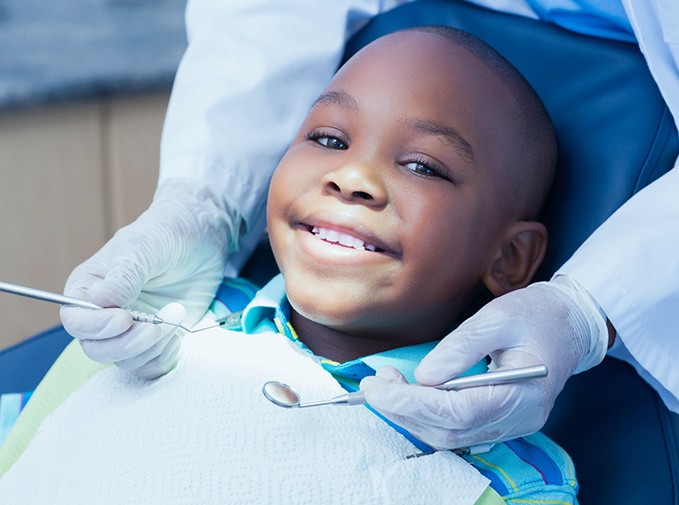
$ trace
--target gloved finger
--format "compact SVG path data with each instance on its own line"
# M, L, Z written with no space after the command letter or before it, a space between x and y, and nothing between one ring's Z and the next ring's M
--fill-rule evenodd
M534 411L526 405L519 405L514 409L506 412L504 416L489 422L467 429L443 429L439 426L428 424L421 424L414 420L404 419L401 424L404 428L429 445L441 449L452 449L469 447L482 444L500 442L506 440L528 435L537 432L544 423L537 415L533 415Z
M418 424L427 425L435 425L449 429L466 429L470 427L461 419L457 419L458 414L452 411L452 407L448 398L448 393L433 388L414 385L384 384L365 382L362 386L366 399L370 405L399 424L414 421Z
M443 432L452 431L466 431L472 434L479 429L484 429L507 419L512 413L516 416L518 412L522 411L528 406L520 405L522 401L530 404L534 394L535 385L524 383L507 385L488 386L457 391L443 391L433 388L414 385L388 385L365 384L364 390L368 403L388 418L407 429L419 433L422 427L435 427ZM514 426L507 425L507 431ZM490 440L477 440L477 442L485 442Z
M123 333L114 337L100 340L92 340L86 339L79 341L86 355L97 362L104 363L119 362L137 356L152 347L162 338L162 334L157 325L146 323L136 323Z
M118 308L112 308L99 310L93 309L85 309L77 307L67 306L62 306L60 310L60 316L63 326L70 335L80 340L94 340L107 339L120 335L129 329L133 322L132 318L128 311Z
M361 390L365 393L367 403L377 410L389 420L409 431L412 435L433 447L439 449L458 448L455 446L448 447L440 440L446 438L445 432L448 431L427 420L422 419L414 420L410 418L392 410L395 404L390 399L389 392L393 392L396 396L400 396L398 391L403 389L396 390L388 385L389 383L377 377L366 377L361 383ZM384 405L385 399L388 403L386 409ZM399 409L398 404L394 408Z
M158 357L169 342L173 335L163 336L161 335L160 339L153 343L151 346L137 354L132 355L131 357L114 361L116 365L123 370L131 372L143 366L150 361Z
M386 381L390 383L397 384L407 384L407 381L401 372L397 369L391 366L381 366L376 372L375 376Z
M522 402L528 405L532 404L538 390L534 384L524 383L514 383L465 389L458 391L443 391L429 387L412 385L406 386L385 385L380 392L366 392L366 398L374 399L373 407L385 412L399 415L402 419L421 424L427 424L451 430L469 430L479 426L498 422L503 420L523 406Z
M405 377L396 368L389 366L383 366L376 370L375 376L366 376L361 383L362 385L364 380L368 384L374 382L377 384L407 384Z
M72 297L87 300L89 300L87 293L91 285L104 278L109 268L103 263L95 256L87 260L79 265L72 271L67 280L64 289L64 295Z
M88 299L101 306L112 306L123 307L128 305L138 297L144 285L148 278L148 274L142 266L136 262L127 259L118 261L108 270L103 278L91 284L87 292Z
M152 325L147 323L143 323L139 326L145 326L157 330L157 336L152 340L149 328L148 332L148 336L146 340L140 336L134 338L130 338L125 344L126 358L115 361L125 362L120 364L121 368L129 370L133 370L146 364L162 354L169 341L179 341L177 334L178 328L170 324ZM186 311L182 304L175 302L170 302L163 307L156 313L160 318L169 323L180 324L186 315Z
M118 366L134 370L135 375L141 378L149 380L154 379L169 372L177 364L181 338L180 332L176 327L169 325L161 325L162 329L162 338L154 348L132 360ZM158 316L168 322L178 324L182 322L186 315L186 310L184 306L176 302L172 302L167 304L158 311Z
M112 337L99 340L84 339L80 341L84 351L91 359L104 363L125 361L140 355L177 330L176 326L168 325L156 325L149 323L136 323L120 334ZM180 303L169 303L156 314L166 321L180 323L185 315L185 309ZM103 312L103 309L90 312Z
M533 410L531 417L533 422L527 424L534 425L539 421L540 428L546 420L557 396L563 388L566 378L558 369L569 350L566 349L556 356L541 356L542 349L536 349L528 345L525 347L506 350L491 353L492 360L488 371L514 369L539 365L545 365L547 369L547 376L531 379L527 381L513 384L517 387L512 390L522 394L521 407L525 410ZM554 363L554 359L558 359L560 363Z
M396 369L390 366L381 366L376 372L375 376L367 376L362 379L360 383L360 390L378 388L385 385L392 384L407 384L405 377Z
M180 345L180 337L177 335L173 335L168 344L163 350L161 354L133 372L141 379L152 380L166 374L176 367L179 359Z
M492 433L486 430L475 430L470 432L469 430L444 430L436 426L422 425L414 425L412 426L404 427L415 437L433 448L439 450L460 449L482 444L489 443L497 441L497 437L493 436Z
M423 385L432 386L438 385L461 374L485 357L498 350L510 348L516 344L515 335L520 334L520 322L513 326L508 324L506 315L487 306L448 335L431 351L426 355L415 370L415 376L418 383Z
M129 358L118 360L114 363L121 369L129 371L134 371L145 365L162 354L172 338L174 334L171 334L163 336L150 347L144 350L140 353Z

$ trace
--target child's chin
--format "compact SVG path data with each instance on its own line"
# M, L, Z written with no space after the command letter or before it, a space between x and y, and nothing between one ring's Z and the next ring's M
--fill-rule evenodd
M352 327L355 323L356 317L356 313L350 308L343 310L335 304L325 304L319 303L319 298L314 298L308 303L296 303L290 299L291 306L301 315L310 321L338 331Z

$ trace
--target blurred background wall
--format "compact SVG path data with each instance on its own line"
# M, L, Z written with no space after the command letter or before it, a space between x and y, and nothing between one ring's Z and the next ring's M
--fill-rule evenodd
M149 205L157 181L160 134L173 77L186 44L183 17L185 0L0 0L0 231L0 280L60 293L71 270L98 249L120 227L131 221ZM0 350L59 323L58 306L0 293Z

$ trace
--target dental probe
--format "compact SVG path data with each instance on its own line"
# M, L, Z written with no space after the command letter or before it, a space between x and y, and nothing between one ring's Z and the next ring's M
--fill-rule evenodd
M469 388L504 384L545 377L548 373L547 367L543 364L526 367L494 371L455 378L444 383L433 387L437 389L448 391L456 391ZM293 388L286 384L276 381L270 381L263 384L262 392L267 399L279 407L290 408L302 408L326 405L344 405L348 406L365 404L366 400L363 391L350 392L330 399L312 402L302 403L300 396Z
M73 306L87 309L100 310L104 308L91 302L55 293L0 281L0 291L36 299L68 306ZM156 324L166 324L180 328L188 332L193 332L190 329L180 324L167 321L154 314L133 310L128 310L134 321ZM222 325L220 324L214 326Z

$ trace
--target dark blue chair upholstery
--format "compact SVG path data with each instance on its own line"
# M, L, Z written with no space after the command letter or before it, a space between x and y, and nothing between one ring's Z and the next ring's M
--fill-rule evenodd
M439 24L454 26L475 34L495 48L519 69L540 95L554 122L560 148L559 169L543 218L550 232L550 248L538 278L547 279L604 220L632 195L671 168L679 150L675 126L637 46L575 34L546 23L492 11L454 0L413 2L377 17L348 43L345 58L379 36L398 29L416 25ZM607 357L602 365L572 378L560 396L544 431L565 448L573 457L581 486L580 503L584 505L598 504L637 505L644 503L679 504L679 416L668 411L654 391L625 363Z
M33 391L37 385L61 352L72 339L61 326L55 326L29 338L14 346L0 351L0 394Z
M482 38L511 61L529 80L544 102L554 122L560 146L559 170L543 219L550 231L550 250L538 278L547 279L603 221L631 195L670 169L679 151L675 126L636 46L574 34L545 23L486 10L454 0L422 0L380 15L347 43L346 58L373 39L391 31L413 25L442 24L460 27ZM646 503L679 504L679 416L669 412L655 393L628 364L607 358L602 365L572 378L561 395L544 430L573 456L581 485L580 502L584 505L600 504L637 505ZM0 392L32 390L69 338L61 328L52 329L0 354ZM268 245L262 243L245 268L242 275L261 285L277 272Z

